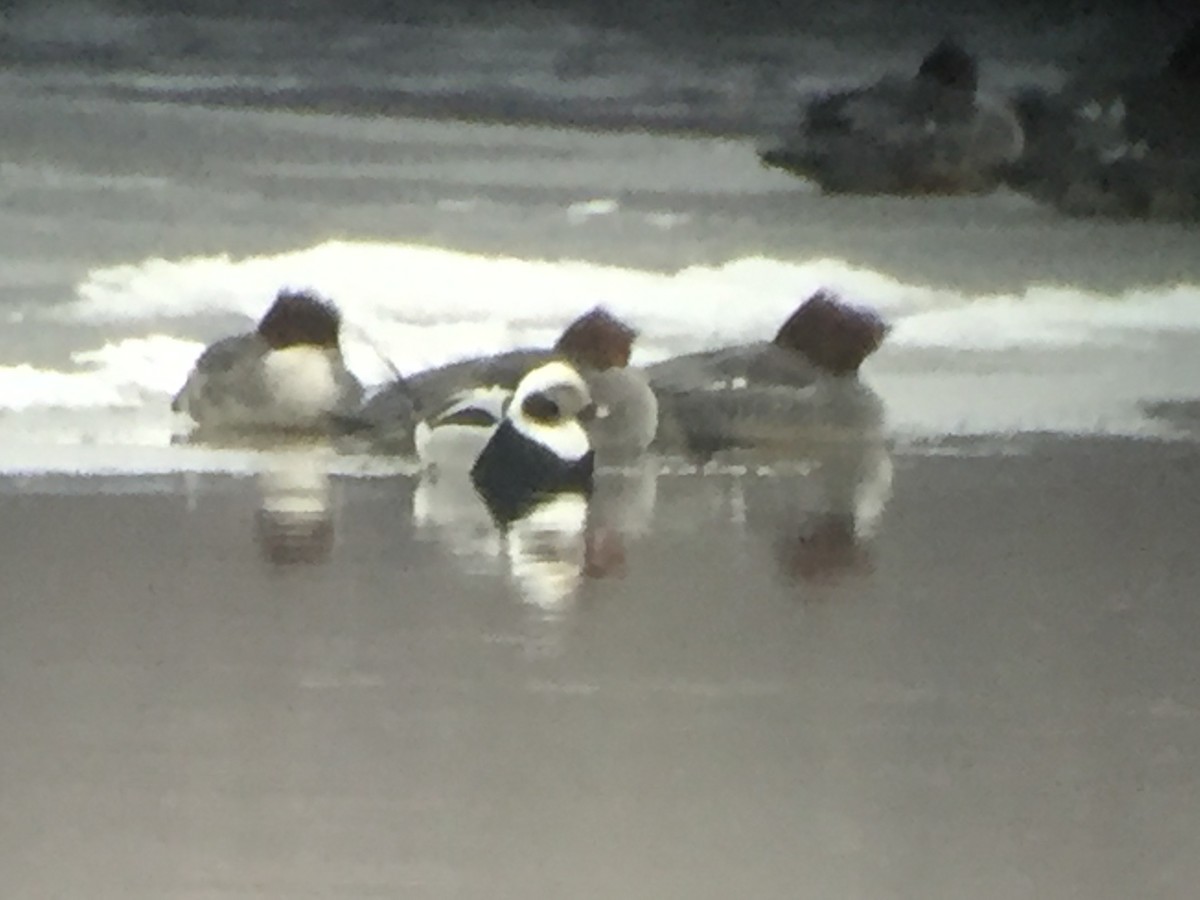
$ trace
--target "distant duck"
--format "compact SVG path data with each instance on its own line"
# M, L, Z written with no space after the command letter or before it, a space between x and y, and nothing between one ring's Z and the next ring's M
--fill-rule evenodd
M518 349L491 356L464 360L395 380L367 402L360 416L380 447L404 453L415 446L414 424L418 418L448 418L447 425L477 424L491 416L493 425L498 425L503 404L526 373L553 360L567 361L584 380L598 413L584 425L592 449L604 456L639 452L651 444L657 425L657 401L643 371L629 364L636 331L599 306L570 323L551 349Z
M799 125L779 143L759 154L764 164L810 179L828 193L915 195L988 193L1000 183L1001 169L1019 157L1024 143L1020 123L1007 102L979 90L976 60L955 41L943 40L925 57L914 77L889 76L872 85L823 95L808 101Z
M1161 70L1109 82L1079 79L1057 94L1033 88L1019 95L1016 105L1028 137L1023 156L1009 168L1006 178L1011 187L1071 216L1200 221L1200 59L1200 21L1188 30Z
M345 366L339 344L341 317L333 303L308 291L281 291L253 332L228 337L211 344L202 352L181 391L173 398L172 409L190 417L201 433L321 432L335 430L338 417L352 414L363 398L362 384Z
M594 455L584 423L596 410L586 382L571 365L557 359L531 371L520 380L498 426L494 429L470 470L471 480L500 526L521 518L542 502L558 494L590 495L593 485Z
M879 397L857 377L860 366L881 344L889 329L875 312L850 304L828 291L819 291L799 306L782 325L773 339L676 357L648 367L647 373L660 402L660 425L655 447L667 452L679 452L705 459L721 451L756 450L787 453L788 448L820 436L854 436L881 428L884 411Z

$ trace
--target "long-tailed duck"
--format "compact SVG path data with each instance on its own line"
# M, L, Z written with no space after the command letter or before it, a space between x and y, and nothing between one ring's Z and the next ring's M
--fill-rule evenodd
M595 410L586 381L569 364L556 360L532 370L519 382L504 415L470 469L472 481L499 525L517 520L550 496L566 493L589 495L593 487L594 453L583 423Z

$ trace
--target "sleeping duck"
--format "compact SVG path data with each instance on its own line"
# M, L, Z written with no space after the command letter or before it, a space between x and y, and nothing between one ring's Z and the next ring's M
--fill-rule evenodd
M759 153L763 163L811 180L827 193L914 195L987 193L999 184L1003 167L1020 157L1024 136L1015 114L1006 101L979 90L976 60L956 42L944 39L925 58L914 76L889 76L872 85L824 94L806 102L799 124L777 144Z
M1031 88L1020 95L1016 104L1028 138L1024 154L1007 172L1007 182L1013 188L1070 216L1189 221L1200 220L1200 99L1200 21L1187 31L1161 70L1107 82L1079 79L1057 94Z
M705 458L727 450L759 450L783 452L814 437L855 435L880 429L884 417L881 399L858 376L859 367L881 344L888 330L884 321L872 311L850 304L829 291L819 291L801 304L779 328L773 339L679 356L648 367L647 373L659 402L659 430L654 446L663 451Z
M353 414L364 396L361 382L346 368L340 347L341 316L333 303L309 291L281 291L253 331L224 338L208 346L201 354L187 380L172 402L172 409L189 417L198 432L208 435L221 433L322 432L336 431L339 417Z

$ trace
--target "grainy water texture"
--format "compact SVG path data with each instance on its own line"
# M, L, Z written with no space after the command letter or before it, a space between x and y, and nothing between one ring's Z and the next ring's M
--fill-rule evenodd
M970 198L831 197L758 161L755 150L793 115L799 94L909 70L947 32L971 46L988 89L1057 85L1084 68L1117 74L1161 59L1181 29L1179 10L1079 4L797 4L672 2L419 6L389 13L379 4L175 4L31 1L0 4L0 823L0 896L71 898L921 898L1191 898L1200 879L1200 684L1195 544L1200 522L1200 237L1186 225L1066 219L1008 191ZM465 481L419 474L411 461L309 446L266 450L174 444L170 399L209 340L250 327L281 287L315 288L339 303L348 364L369 386L462 356L551 343L571 317L602 303L639 329L634 362L771 336L799 301L823 286L879 310L893 330L861 375L880 397L885 419L853 442L810 441L781 456L696 461L656 456L601 471L590 503L549 507L501 532Z

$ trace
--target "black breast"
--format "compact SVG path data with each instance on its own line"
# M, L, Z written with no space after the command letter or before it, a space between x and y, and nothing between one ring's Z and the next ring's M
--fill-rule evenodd
M593 485L594 455L590 450L580 459L572 461L564 460L545 447L522 434L507 420L501 424L478 457L471 471L472 482L498 524L504 525L520 519L549 496L561 493L578 493L589 496Z

